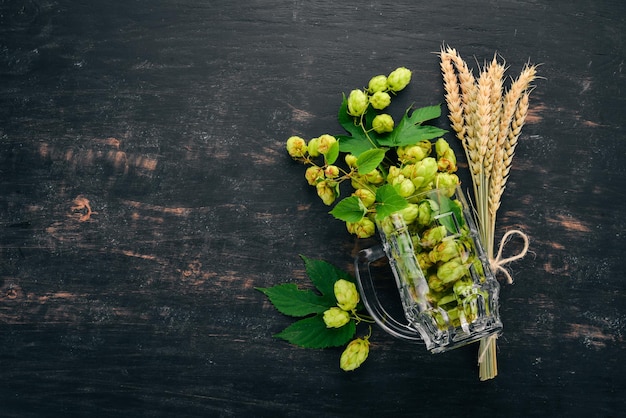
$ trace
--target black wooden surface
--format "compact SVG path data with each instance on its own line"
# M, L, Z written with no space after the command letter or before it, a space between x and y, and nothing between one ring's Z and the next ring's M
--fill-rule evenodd
M71 416L285 416L289 417L436 416L624 416L624 335L626 331L625 260L626 96L626 5L621 1L371 1L367 2L190 0L52 1L0 0L0 417ZM287 136L341 132L335 118L342 92L364 85L371 76L405 65L414 71L413 81L400 100L423 106L444 101L436 53L445 41L472 63L490 59L497 50L509 63L509 75L517 75L525 62L542 63L531 106L500 211L498 235L511 228L520 228L531 237L531 254L510 266L516 283L502 286L503 335L499 340L499 375L494 381L478 382L475 345L437 356L374 330L370 358L356 372L346 373L337 368L341 349L303 350L271 337L293 321L279 314L255 288L288 281L308 285L298 254L324 259L349 270L355 252L373 242L357 242L330 214L303 179L304 167L291 161L283 149Z

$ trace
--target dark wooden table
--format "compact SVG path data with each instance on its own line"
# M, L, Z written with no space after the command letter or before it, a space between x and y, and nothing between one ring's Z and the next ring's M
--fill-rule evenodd
M624 1L382 1L360 2L310 1L152 0L96 1L0 0L0 415L4 417L77 416L270 416L274 417L623 416L626 391L624 337L626 330L625 264L626 112L626 7ZM498 343L500 375L492 381L478 382L475 345L437 356L374 330L370 358L354 373L338 369L340 349L304 350L272 337L293 321L279 314L256 288L287 282L308 285L299 254L327 260L348 270L357 251L369 244L351 237L304 182L304 166L292 162L284 150L285 138L295 134L310 138L326 132L340 133L335 117L343 92L364 85L371 76L405 65L413 70L413 81L400 100L422 106L444 102L436 52L444 42L456 48L472 64L501 53L515 76L528 60L542 67L500 212L497 235L518 227L531 237L531 254L509 266L516 283L503 286L501 314L506 328ZM447 129L445 116L437 124Z

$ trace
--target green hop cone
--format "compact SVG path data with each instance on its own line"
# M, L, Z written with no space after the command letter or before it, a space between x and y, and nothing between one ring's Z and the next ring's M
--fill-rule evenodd
M393 118L388 114L380 114L375 117L372 122L372 127L374 131L380 134L392 132L395 124Z
M329 165L325 168L324 173L327 178L335 178L339 176L339 169L337 166L333 165Z
M402 90L410 83L411 77L411 71L404 67L400 67L390 73L387 79L387 85L390 90L396 92Z
M350 320L350 316L348 312L337 307L331 307L323 313L323 319L325 323L327 328L339 328L347 324Z
M358 188L360 189L356 189L353 195L357 196L361 201L366 208L368 208L374 205L376 197L375 195L376 194L371 191L367 189L363 188Z
M405 164L410 163L416 163L422 160L430 155L432 146L431 142L428 140L424 140L412 145L398 147L397 151L398 157L401 162Z
M435 178L438 169L437 160L431 157L427 157L413 165L408 175L404 174L412 180L415 186L416 190L427 188ZM408 165L405 169L409 167Z
M348 107L348 114L352 116L358 117L364 114L369 104L368 96L361 90L356 89L351 91L347 101Z
M396 166L390 166L388 170L387 178L387 182L394 185L398 183L400 178L400 176L405 177L402 173L402 169Z
M314 138L309 141L309 142L307 146L309 155L312 157L318 157L320 154L318 150L319 140L319 138Z
M403 177L399 177L395 184L394 183L395 188L399 195L406 198L412 195L415 191L415 187L411 180L407 179Z
M419 211L419 208L417 204L409 203L406 207L398 212L402 217L404 221L407 225L411 224L417 219Z
M345 311L351 311L355 309L360 299L358 291L355 284L349 281L342 279L335 281L334 288L334 293L338 303L338 306Z
M445 290L447 286L443 281L443 280L438 277L437 274L432 274L427 278L428 286L432 291L437 292L441 292Z
M457 161L454 152L450 147L447 141L443 138L439 138L435 144L436 152L438 159L438 169L441 171L445 171L449 173L453 173L457 171Z
M379 170L375 169L365 175L365 177L366 181L374 185L379 185L383 183L385 179L384 178Z
M467 274L468 270L466 265L458 258L446 262L438 267L437 271L437 275L445 284L452 283L460 279Z
M371 78L368 84L368 91L370 94L374 94L377 92L382 92L386 90L387 88L387 77L384 75L379 75Z
M478 289L470 278L464 278L466 279L459 280L454 283L453 288L454 293L459 301L471 295L477 293Z
M322 154L325 155L328 153L331 148L337 141L335 137L331 135L325 134L321 135L318 139L319 143L318 141L317 151Z
M375 231L375 224L369 218L365 217L360 220L356 222L347 222L346 225L348 232L355 235L359 238L368 238L374 235Z
M367 358L369 353L369 343L368 339L357 338L349 343L340 358L340 366L343 371L352 371L359 367Z
M370 98L370 103L374 109L380 110L384 109L390 105L391 101L391 96L387 92L379 91L373 94Z
M426 200L419 203L418 208L418 216L417 220L419 225L426 226L430 224L433 220L434 212L430 201Z
M324 175L324 170L320 167L316 166L312 166L307 168L305 172L305 177L309 185L313 186L317 184L325 178Z
M427 252L422 252L417 254L417 258L419 267L424 271L428 270L433 264L430 258L429 257Z
M450 261L452 259L460 256L459 246L455 240L451 239L447 239L436 245L429 253L429 257L433 263Z
M441 242L443 238L447 235L447 230L445 226L441 225L437 226L431 228L427 230L422 234L421 241L421 246L427 248L432 248L440 242Z
M304 157L307 152L307 146L306 141L302 138L298 136L292 136L287 140L286 147L289 154L292 158L297 158Z
M436 142L435 143L435 147L437 156L440 157L445 156L451 149L448 142L443 138L438 138Z
M346 154L344 159L349 168L357 168L357 165L358 157L352 154Z
M317 193L320 198L325 205L330 206L334 202L338 195L336 187L336 183L331 181L324 180L319 182L315 185L316 187Z
M460 180L456 174L452 174L447 172L438 172L435 177L435 183L437 188L444 190L443 194L447 197L451 197L456 191L456 187L460 184Z

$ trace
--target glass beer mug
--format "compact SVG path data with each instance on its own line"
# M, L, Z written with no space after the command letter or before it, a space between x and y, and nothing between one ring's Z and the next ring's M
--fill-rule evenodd
M356 278L365 307L378 325L384 330L395 337L412 342L423 342L431 353L441 353L501 332L502 324L499 315L499 285L492 272L480 241L476 224L460 188L436 189L424 193L411 200L417 205L417 215L408 224L400 213L393 214L376 224L382 240L382 245L360 251L355 261ZM370 264L387 256L398 289L405 319L398 320L383 306L377 293Z

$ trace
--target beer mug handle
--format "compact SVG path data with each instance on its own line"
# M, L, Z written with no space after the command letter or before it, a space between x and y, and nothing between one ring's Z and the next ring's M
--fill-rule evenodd
M388 313L381 304L376 293L370 268L370 264L386 256L382 246L376 246L367 249L361 250L355 260L355 270L356 280L364 305L378 326L388 333L397 338L414 343L423 342L417 330L413 328L407 323L403 323L397 320Z

